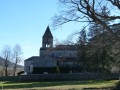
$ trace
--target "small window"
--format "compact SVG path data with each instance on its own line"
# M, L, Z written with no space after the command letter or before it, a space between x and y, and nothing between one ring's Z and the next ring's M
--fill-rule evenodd
M50 47L50 44L46 44L46 47Z

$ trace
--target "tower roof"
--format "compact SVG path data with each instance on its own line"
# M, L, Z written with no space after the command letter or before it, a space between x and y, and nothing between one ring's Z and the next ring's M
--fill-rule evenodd
M44 33L43 37L53 37L49 27L49 25L46 29L45 33Z

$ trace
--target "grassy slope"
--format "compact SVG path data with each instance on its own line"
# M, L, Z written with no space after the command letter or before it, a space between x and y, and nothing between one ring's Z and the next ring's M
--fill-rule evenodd
M66 81L50 82L8 82L10 81L2 82L0 84L0 89L1 89L3 85L3 87L5 90L8 89L12 89L10 90L16 89L16 90L20 89L23 90L24 87L24 90L42 90L40 89L49 90L82 90L86 88L102 88L111 87L115 86L118 81L119 80L102 81L104 80L91 80L89 81Z

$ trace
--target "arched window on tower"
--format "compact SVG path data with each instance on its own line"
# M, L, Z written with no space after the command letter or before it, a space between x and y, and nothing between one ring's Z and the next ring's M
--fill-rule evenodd
M49 48L50 46L50 44L46 44L46 48Z

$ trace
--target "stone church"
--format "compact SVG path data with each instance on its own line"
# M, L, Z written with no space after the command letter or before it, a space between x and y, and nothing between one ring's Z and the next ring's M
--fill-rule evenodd
M24 61L24 69L27 74L35 74L52 73L66 73L75 72L79 72L80 69L79 68L77 65L78 60L77 53L77 46L73 45L55 45L57 46L53 47L53 36L50 30L49 25L46 29L46 30L42 38L42 47L41 47L39 52L39 56L34 56L29 58Z

